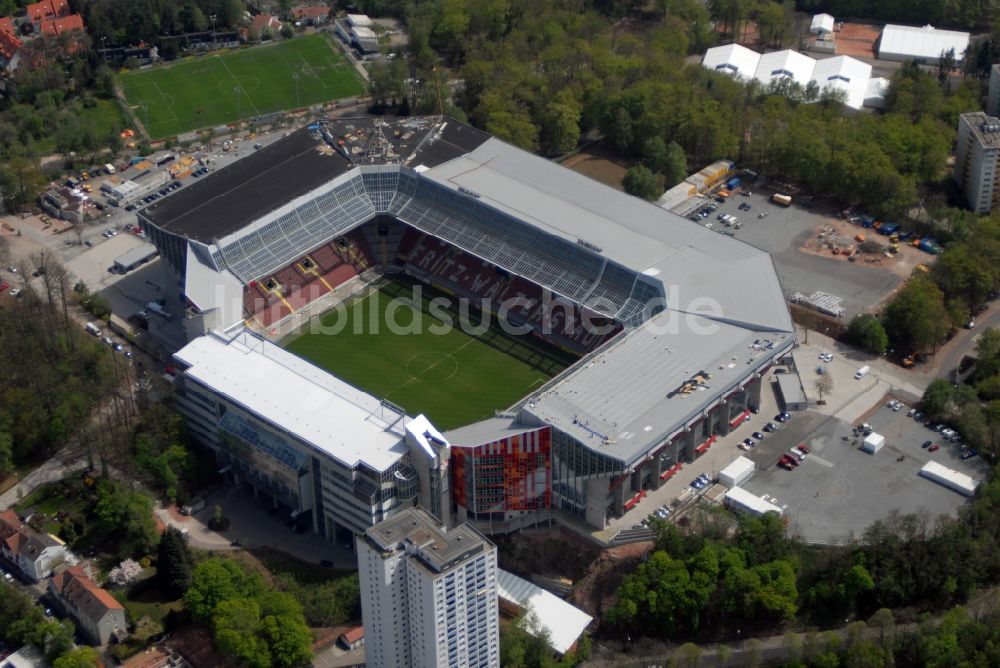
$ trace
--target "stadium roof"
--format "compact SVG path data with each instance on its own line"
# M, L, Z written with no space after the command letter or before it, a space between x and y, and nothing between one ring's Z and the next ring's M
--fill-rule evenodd
M745 80L752 79L755 75L761 58L760 54L739 44L730 44L723 46L709 48L703 58L702 65L706 68L732 75L736 75Z
M540 428L536 426L526 426L518 425L510 418L488 418L488 419L448 431L444 435L453 447L458 446L474 447Z
M215 333L196 338L175 354L174 359L186 366L185 375L290 434L349 466L363 463L378 471L386 470L409 450L402 436L403 423L410 419L383 407L380 401L304 360L257 336L243 330L231 338Z
M741 241L716 232L449 119L416 118L390 122L384 136L400 140L399 163L385 165L355 157L358 169L327 167L321 178L307 169L339 157L324 154L315 137L299 131L192 186L186 205L202 212L184 210L183 190L152 212L154 225L197 237L216 236L222 227L230 233L217 249L189 266L185 281L202 281L214 262L246 282L258 268L273 271L309 249L302 247L324 233L323 242L383 212L583 305L635 327L564 372L517 407L528 424L551 424L592 448L630 465L759 373L794 342L794 329L770 255ZM218 373L249 401L269 402L275 381L238 382L222 362ZM275 174L289 189L262 187L262 194L240 182L268 168L267 154L283 163ZM298 434L297 420L321 442L329 436L311 422L320 414L300 416L292 404L275 418L288 421L287 429ZM712 378L695 392L671 392L703 370ZM329 121L330 132L349 137L362 121ZM225 291L215 289L198 292L197 305L204 311ZM323 446L359 459L364 454L334 442ZM652 300L667 309L637 316L636 309ZM505 430L497 424L481 426L480 437ZM223 330L241 321L234 315L215 326ZM203 215L208 209L227 219L224 224ZM365 394L366 408L378 400ZM313 186L306 197L301 180ZM254 199L256 213L243 200ZM254 395L258 383L268 388Z
M888 24L883 29L879 44L878 58L905 59L910 58L936 62L943 52L954 49L956 64L962 62L970 40L970 33L937 29L929 25L921 27Z
M590 615L543 589L503 569L497 569L498 596L523 610L529 610L536 615L539 628L533 627L526 630L534 635L546 631L551 648L563 655L570 650L593 619Z
M789 78L802 86L806 86L811 78L815 63L814 59L794 50L786 49L779 51L763 54L761 57L754 77L765 86L769 85L772 81L784 78Z
M656 447L702 417L712 406L759 375L794 344L793 325L785 310L784 322L772 325L776 331L770 334L669 309L625 336L618 337L596 353L567 370L521 404L525 413L570 435L594 451L630 465L650 454ZM710 377L690 391L673 393L702 372ZM734 270L731 276L749 276L745 270ZM779 292L776 304L784 305Z
M235 232L267 213L353 169L354 164L315 135L308 127L304 127L184 188L180 191L141 210L140 214L161 229L206 243ZM439 136L428 137L429 130L438 129L427 117L394 121L401 134L388 133L386 137L398 154L418 165L432 167L467 152L487 139L488 135L466 125L452 122L447 124ZM337 122L336 127L345 141L345 147L352 156L360 154L376 119L364 118Z
M845 103L855 109L860 109L864 106L872 69L871 65L847 56L836 56L831 58L816 60L811 79L816 82L820 91L831 88L842 91L846 94Z

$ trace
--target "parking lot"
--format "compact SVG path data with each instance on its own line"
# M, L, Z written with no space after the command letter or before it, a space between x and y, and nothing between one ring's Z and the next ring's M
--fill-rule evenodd
M718 206L701 224L711 224L713 229L720 230L761 249L771 253L786 296L799 292L809 295L816 291L823 291L841 297L848 319L864 311L901 283L901 277L885 269L806 253L800 250L804 243L815 236L818 229L830 221L827 215L809 210L793 202L792 206L784 207L769 201L770 192L759 191L747 196L732 196L724 204L701 198L692 198L691 203L675 211L685 216L711 202ZM718 217L725 214L737 217L741 227L725 226ZM741 204L751 206L749 211L738 209ZM763 218L759 217L762 212L768 214Z
M759 471L743 486L757 496L767 494L776 498L775 503L784 508L790 534L815 543L846 543L858 538L874 521L887 518L893 513L915 513L931 519L940 515L955 515L968 498L918 475L923 465L930 459L979 479L984 478L988 466L978 457L962 461L959 446L944 446L930 454L921 444L937 435L907 415L908 407L894 413L882 403L879 408L863 419L886 438L886 446L874 456L861 450L861 439L854 439L851 425L836 418L809 411L794 417L795 429L784 429L747 455L756 462ZM807 444L811 451L793 471L787 471L776 466L779 456L801 442ZM808 434L806 438L796 439L796 434Z

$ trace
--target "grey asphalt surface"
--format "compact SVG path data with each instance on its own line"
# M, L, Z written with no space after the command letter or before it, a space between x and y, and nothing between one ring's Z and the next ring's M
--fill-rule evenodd
M817 228L827 224L828 215L794 202L791 207L782 207L770 201L771 190L760 190L747 197L739 194L718 205L718 209L700 224L712 223L712 229L731 231L734 237L771 253L786 298L797 291L809 296L816 291L823 291L841 297L846 311L845 320L865 311L901 282L900 277L886 270L805 253L799 250L805 242L815 235ZM736 216L743 225L741 229L727 228L716 218L724 212ZM691 212L712 201L698 198L675 211L686 217ZM748 202L752 207L750 211L740 211L739 205ZM769 214L764 218L758 217L763 211Z
M813 412L794 414L793 420L774 436L770 436L749 455L758 464L758 472L743 487L758 496L766 494L777 498L777 505L784 507L791 535L813 543L842 544L860 536L874 521L887 518L894 512L924 514L931 518L941 515L955 515L968 498L918 475L919 469L930 459L978 478L983 478L985 464L979 457L962 462L955 447L929 453L920 446L933 435L921 424L905 416L907 408L897 413L883 406L865 419L887 439L886 446L876 455L866 454L853 440L843 441L842 436L851 434L851 424ZM781 454L802 441L812 450L796 470L788 471L775 466Z

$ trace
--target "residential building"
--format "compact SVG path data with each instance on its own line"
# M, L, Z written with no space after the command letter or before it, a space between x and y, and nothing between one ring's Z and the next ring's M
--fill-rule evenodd
M370 668L499 667L498 616L496 546L467 524L445 531L434 517L422 509L411 508L369 529L357 540L363 621L366 632L366 664Z
M1000 119L981 112L961 114L959 119L954 178L965 195L972 210L978 213L989 213L1000 198L998 159L1000 155Z
M347 630L340 635L338 639L343 648L349 651L357 649L364 645L364 626L358 626Z
M257 36L262 38L265 34L269 34L273 37L276 36L282 27L282 23L277 17L267 14L259 14L254 17L251 25L251 29Z
M990 116L996 117L1000 115L1000 64L995 64L991 67L986 104L986 113Z
M25 645L16 652L7 656L0 664L0 668L49 668L51 664L49 664L41 650L33 645Z
M48 590L61 608L75 619L82 633L92 644L105 645L113 638L121 640L127 636L128 628L124 607L105 590L92 581L87 574L82 564L57 572L48 583Z
M26 9L28 18L35 27L35 31L39 32L39 25L44 22L70 15L72 13L67 0L43 0L40 2L29 4Z
M64 542L54 536L37 531L31 527L23 524L12 509L0 513L0 554L17 567L25 577L37 582L50 575L53 569L64 562L68 553Z
M340 38L363 54L377 53L379 49L377 34L373 30L373 21L366 15L348 14L345 19L339 19L335 21L334 31Z
M86 30L82 17L78 14L72 14L62 17L44 21L36 25L36 30L47 37L53 38L57 38L64 33L82 33Z
M83 222L86 216L84 205L87 197L79 191L63 186L48 189L39 199L40 206L51 216L78 224Z
M330 19L330 8L327 6L304 6L295 8L292 13L296 20L305 25L322 25L327 23Z
M9 17L0 18L0 70L5 70L12 71L16 69L20 60L20 53L23 43L17 35L17 30L11 18Z

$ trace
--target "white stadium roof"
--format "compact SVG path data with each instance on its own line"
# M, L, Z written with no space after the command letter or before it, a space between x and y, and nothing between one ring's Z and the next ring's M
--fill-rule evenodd
M816 82L821 91L828 88L832 88L843 91L846 96L846 105L859 110L864 104L872 69L871 65L847 56L837 56L832 58L816 60L812 76L812 80Z
M737 75L744 80L748 80L754 77L761 57L758 53L738 44L731 44L708 49L702 61L703 66L709 69L722 72L732 76Z
M564 654L569 651L593 619L590 615L543 589L503 569L497 569L497 581L499 597L535 614L541 629L535 628L527 630L536 633L543 630L548 633L550 644L555 651Z
M756 73L755 78L765 86L769 85L772 81L784 78L789 78L805 87L811 78L815 63L814 59L796 51L786 49L784 50L763 54L760 59Z
M888 24L884 27L879 44L879 58L896 60L917 59L935 63L943 52L954 48L956 63L961 63L970 40L970 33L937 29L929 25L921 27Z
M390 420L384 420L380 401L291 353L245 330L230 339L216 333L196 338L175 354L175 360L187 366L185 376L209 388L255 415L349 466L362 462L379 471L386 470L408 450L401 433L393 430L400 427L398 413L387 412Z

